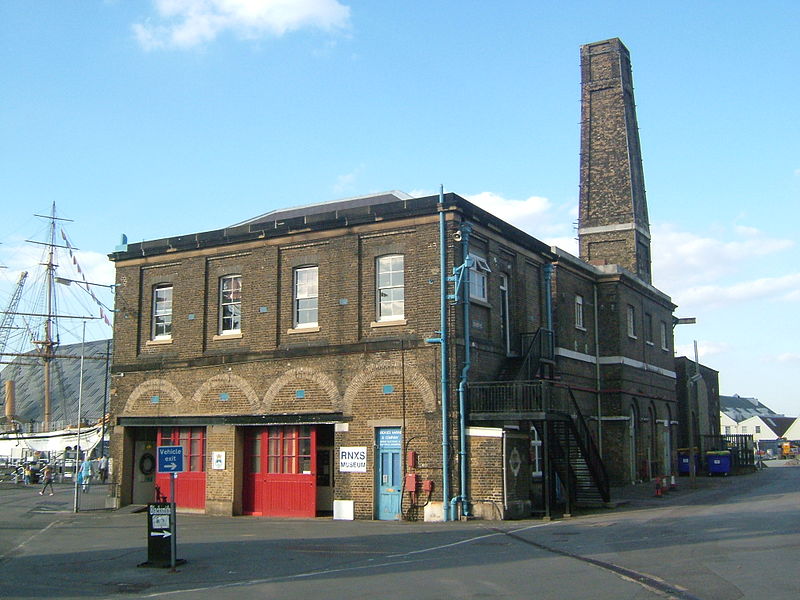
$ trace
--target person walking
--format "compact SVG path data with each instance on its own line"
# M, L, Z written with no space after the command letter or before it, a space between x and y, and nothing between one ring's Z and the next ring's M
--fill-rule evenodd
M108 476L108 459L104 454L99 460L99 475L102 483L105 484Z
M50 489L50 496L54 495L53 478L53 470L51 466L47 465L43 472L43 479L44 483L42 489L39 491L39 495L43 495L49 485Z
M93 473L92 468L92 461L86 458L81 465L79 475L83 493L88 492Z

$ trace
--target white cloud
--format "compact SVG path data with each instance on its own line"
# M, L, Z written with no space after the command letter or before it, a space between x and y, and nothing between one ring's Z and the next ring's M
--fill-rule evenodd
M796 244L791 240L771 238L755 228L743 226L737 226L733 229L735 237L732 241L721 239L727 232L723 230L716 232L716 237L703 236L685 231L679 231L674 225L666 224L652 226L653 273L656 286L675 296L680 295L683 290L717 281L726 275L733 274L742 269L745 262L787 250Z
M337 194L343 194L352 191L358 178L365 170L365 166L361 164L352 171L338 176L332 188L333 192Z
M700 359L707 358L712 356L725 354L731 349L731 345L725 342L697 341L697 354ZM694 343L675 346L675 351L676 356L685 356L693 360L695 356Z
M557 245L570 252L574 253L577 248L577 242L570 236L572 219L572 204L568 207L555 205L547 198L538 196L531 196L525 199L509 199L493 192L483 192L465 196L466 199L538 239L552 245Z
M782 363L796 364L800 365L800 353L784 353L778 355L774 358L777 362Z
M742 302L757 300L794 300L800 297L800 272L779 277L763 278L738 282L729 286L717 285L707 285L691 287L673 292L673 298L682 307L695 307L712 308Z
M289 32L308 27L329 30L345 28L349 23L350 8L341 4L336 0L154 0L157 18L134 24L132 28L135 38L144 49L149 50L172 47L189 48L212 41L224 32L231 32L243 39L253 39L269 36L281 36Z

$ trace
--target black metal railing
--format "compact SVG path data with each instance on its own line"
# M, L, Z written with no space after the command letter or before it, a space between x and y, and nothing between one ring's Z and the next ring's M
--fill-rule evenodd
M571 388L566 388L576 417L572 421L577 433L576 437L580 445L584 459L600 494L605 503L610 501L610 489L608 476L600 454L572 391Z
M563 410L567 407L553 393L553 387L549 381L534 381L478 382L469 383L469 407L471 413L525 413Z

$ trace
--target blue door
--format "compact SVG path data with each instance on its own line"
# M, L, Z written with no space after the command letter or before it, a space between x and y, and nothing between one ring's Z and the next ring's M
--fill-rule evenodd
M376 471L378 480L377 519L382 520L399 520L401 516L402 489L401 484L401 428L378 428L376 433L378 446Z

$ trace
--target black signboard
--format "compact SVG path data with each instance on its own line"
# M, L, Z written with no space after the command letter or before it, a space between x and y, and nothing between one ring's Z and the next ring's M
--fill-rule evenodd
M147 540L148 558L146 562L138 565L144 567L157 567L166 568L185 563L185 561L176 559L173 555L176 547L176 534L174 504L167 502L160 502L147 504Z

